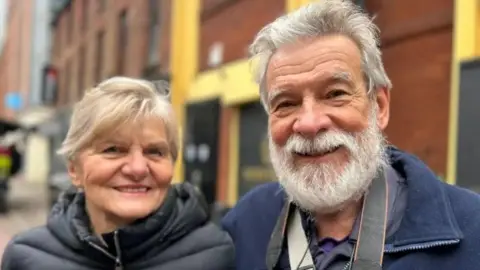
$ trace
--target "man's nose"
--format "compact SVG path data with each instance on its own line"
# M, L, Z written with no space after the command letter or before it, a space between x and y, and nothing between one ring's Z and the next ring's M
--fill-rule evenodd
M318 133L323 132L331 128L332 124L332 120L326 112L325 108L321 105L314 101L306 103L301 107L297 118L293 126L293 131L307 138L314 138Z
M126 163L123 167L123 173L124 173L129 176L134 180L136 181L140 181L144 179L148 174L149 172L148 163L146 158L141 151L135 151L131 153L130 153L129 157Z

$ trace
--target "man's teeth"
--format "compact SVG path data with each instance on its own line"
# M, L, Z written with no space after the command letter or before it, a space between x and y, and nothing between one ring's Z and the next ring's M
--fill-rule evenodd
M304 151L297 152L297 154L307 156L319 156L331 153L337 150L340 147L335 147L328 150L320 151L308 151L302 152Z
M143 193L148 191L148 188L147 187L143 187L141 188L116 188L117 190L121 192L132 193Z

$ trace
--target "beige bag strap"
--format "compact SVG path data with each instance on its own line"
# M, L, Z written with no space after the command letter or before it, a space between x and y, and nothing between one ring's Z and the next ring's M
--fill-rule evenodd
M308 240L304 230L302 224L300 213L296 207L294 207L293 211L292 211L287 231L288 251L291 269L300 270L315 269L315 267L312 256L310 252Z

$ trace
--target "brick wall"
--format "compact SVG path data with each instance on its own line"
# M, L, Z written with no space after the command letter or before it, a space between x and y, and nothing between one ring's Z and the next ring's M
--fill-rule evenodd
M437 174L444 175L446 170L448 131L452 45L453 0L399 0L385 1L371 0L370 4L376 7L377 22L382 32L383 57L386 69L393 83L393 89L391 99L391 120L386 132L390 141L403 149L415 154L428 164Z
M116 75L123 75L137 77L141 77L147 63L147 59L149 39L149 21L150 15L149 4L150 0L129 1L125 0L106 0L106 5L104 9L101 8L101 0L75 0L60 15L54 30L54 53L53 62L60 72L60 84L58 105L64 105L78 100L86 88L98 83L98 78L103 79ZM162 69L168 71L169 59L164 55L168 55L169 48L170 6L170 0L158 0L159 14L161 28L160 39L158 48ZM120 42L120 15L126 10L126 42ZM82 47L85 51L84 72L80 73ZM103 35L103 53L99 52L98 40L101 32ZM69 26L69 19L73 19L73 24ZM123 61L119 61L120 56L124 57ZM84 85L84 89L79 89L80 85ZM67 40L71 34L71 41ZM124 63L120 68L119 63ZM87 14L83 15L84 10Z
M234 1L230 0L204 0L202 3L201 26L200 32L199 67L202 71L208 69L208 56L210 48L216 42L223 42L224 50L223 62L225 63L247 57L247 47L251 42L254 36L263 26L272 21L277 17L285 13L285 0L238 0Z

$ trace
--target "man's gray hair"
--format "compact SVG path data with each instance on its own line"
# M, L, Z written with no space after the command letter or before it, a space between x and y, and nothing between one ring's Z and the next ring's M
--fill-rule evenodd
M343 35L353 40L360 49L362 65L366 85L369 93L380 88L386 88L390 90L392 86L391 82L384 69L381 57L381 52L379 48L379 31L377 27L368 16L356 5L350 0L323 0L321 1L309 4L293 12L280 17L260 30L250 47L250 51L252 55L252 59L256 61L256 69L254 73L256 82L260 85L260 92L261 100L265 108L268 109L265 81L266 72L270 59L277 49L287 44L293 43L301 38L316 37L330 35Z

